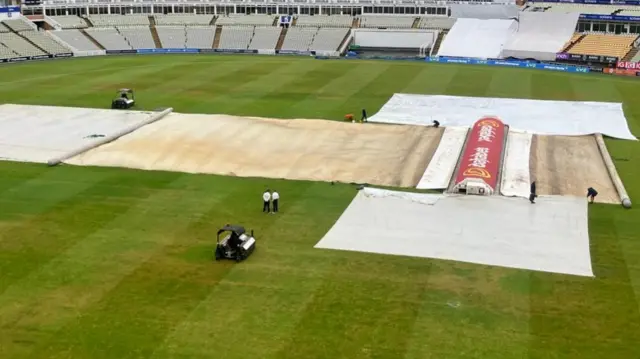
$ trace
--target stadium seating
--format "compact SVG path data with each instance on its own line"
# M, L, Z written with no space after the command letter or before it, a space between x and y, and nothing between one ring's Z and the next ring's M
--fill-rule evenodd
M215 25L236 25L259 26L272 26L275 20L275 15L230 15L228 16L219 16L216 21Z
M447 30L451 29L456 21L456 18L442 17L421 17L418 24L418 28L423 29L428 29Z
M147 15L91 15L87 17L95 27L102 27L125 26L150 26L149 20Z
M19 55L2 43L0 41L0 59L7 59L12 58L19 57ZM1 38L1 34L0 36Z
M186 27L163 27L156 27L157 32L163 48L185 48L187 41Z
M101 49L97 46L79 30L75 29L66 30L54 31L53 34L63 41L65 42L75 49L81 51L88 51L99 50Z
M34 25L30 23L25 19L21 17L22 18L3 20L2 23L4 24L12 30L16 32L29 31L35 30L36 29Z
M567 52L573 54L607 56L622 58L631 50L633 42L637 37L637 35L624 36L618 35L592 34L588 34Z
M72 16L53 16L50 18L62 27L62 29L79 29L88 27L87 23L81 17L70 15Z
M416 17L408 16L399 16L377 15L367 15L360 17L360 27L367 28L411 28Z
M283 43L281 50L302 51L308 51L313 41L315 35L318 31L318 28L296 27L290 27L288 31Z
M35 56L46 55L46 53L36 47L20 36L16 34L12 33L0 33L0 41L7 47L12 50L17 54L21 56Z
M301 15L297 17L296 26L305 27L339 27L348 28L352 26L354 17L346 15L333 15L329 16L325 15L316 15L312 16L306 15Z
M573 12L583 14L587 14L610 15L615 11L619 9L619 7L614 5L604 5L582 4L549 3L536 3L530 8L544 8L546 12L557 12L566 13Z
M430 48L434 43L438 35L438 31L418 29L394 29L356 29L354 32L354 43L359 46L365 48L380 48L409 50L417 54L421 48Z
M329 28L319 28L317 33L313 39L313 41L308 49L315 51L336 51L348 33L349 29Z
M106 28L90 28L85 31L102 45L106 50L129 50L133 48L127 41L116 29L112 27Z
M279 37L281 33L281 28L272 26L270 27L255 27L254 34L248 47L249 49L256 50L274 50L277 44Z
M156 48L156 46L149 28L131 27L119 27L118 29L122 36L124 36L130 45L135 49L145 49Z
M567 52L565 51L574 44L577 40L579 40L582 35L583 34L577 33L575 33L571 38L569 41L567 41L563 48L563 52Z
M174 25L180 25L189 26L194 25L196 26L209 25L213 19L213 15L207 15L185 14L172 14L168 15L154 15L155 21L157 26Z
M639 9L636 7L632 8L624 8L616 15L625 16L640 16L640 9Z
M234 26L224 26L222 28L220 40L218 48L225 49L247 49L253 35L254 29L253 27L242 26L238 27Z
M211 27L186 27L186 47L189 48L200 48L198 49L212 48L214 38L215 34L215 28Z
M71 52L71 50L63 46L57 42L49 36L42 32L35 31L26 31L19 33L23 36L37 46L45 51L50 54L54 54L67 53Z

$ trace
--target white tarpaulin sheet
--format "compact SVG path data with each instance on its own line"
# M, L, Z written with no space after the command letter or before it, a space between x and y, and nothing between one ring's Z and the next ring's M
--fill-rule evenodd
M571 38L575 31L580 13L531 12L520 12L518 16L519 22L518 31L505 43L502 55L504 58L511 57L522 59L532 58L543 61L556 61L556 53L561 52Z
M456 166L459 157L463 147L468 130L466 127L446 127L439 144L437 148L417 186L418 189L443 189L447 188Z
M470 19L462 18L457 20L443 41L439 49L438 56L485 58L500 58L504 44L511 35L515 32L517 25L516 21L512 20L498 20Z
M530 193L530 154L533 135L532 134L515 132L510 131L508 135L502 173L501 194L505 196L528 197Z
M574 197L540 197L534 206L524 199L498 196L450 196L430 194L414 194L408 199L406 194L392 195L377 195L375 189L365 189L358 194L336 223L315 247L320 248L433 258L540 271L593 277L589 248L586 199ZM504 218L508 212L508 221Z
M497 116L513 130L546 135L587 135L598 133L614 138L636 140L630 131L622 107L622 103L558 101L498 98L467 97L436 95L395 94L374 116L368 118L370 122L416 125L431 125L434 120L438 120L442 126L470 126L483 116Z
M63 155L83 145L99 141L102 137L112 134L132 124L143 121L154 113L148 112L64 107L44 106L33 106L6 104L0 106L0 159L5 160L46 163L51 158Z

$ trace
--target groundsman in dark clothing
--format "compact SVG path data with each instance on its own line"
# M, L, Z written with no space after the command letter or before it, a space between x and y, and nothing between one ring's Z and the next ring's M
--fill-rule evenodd
M536 183L534 180L531 184L530 189L530 193L529 200L532 204L535 203L535 198L537 198L536 189Z
M589 187L587 193L587 197L590 201L590 203L594 203L594 200L598 193L593 187Z

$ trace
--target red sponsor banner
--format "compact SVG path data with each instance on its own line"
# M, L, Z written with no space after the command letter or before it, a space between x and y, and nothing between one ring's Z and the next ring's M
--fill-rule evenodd
M496 188L503 148L505 132L505 125L498 119L494 117L486 117L477 121L472 128L465 150L462 155L461 163L456 176L456 184L459 184L468 179L479 179L483 181L494 190Z
M625 69L633 69L640 70L640 62L622 61L618 61L617 66L618 68Z
M640 69L634 69L614 68L606 68L602 70L605 73L617 75L628 76L637 76L637 71L639 73Z

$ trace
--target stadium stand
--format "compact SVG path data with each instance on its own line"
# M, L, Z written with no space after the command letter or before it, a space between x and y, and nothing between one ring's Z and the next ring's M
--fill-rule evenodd
M336 51L348 33L350 29L332 28L319 28L317 33L314 38L308 50L317 51Z
M621 59L631 50L634 40L638 37L637 34L629 35L626 36L618 35L592 34L588 34L579 41L570 49L567 52L571 54L589 55L606 56L617 57Z
M254 31L254 27L240 26L241 27L231 26L223 26L222 29L220 41L218 48L223 49L247 49L251 40Z
M415 18L416 17L408 16L397 16L379 15L381 16L373 15L360 16L360 27L365 28L396 28L400 29L405 28L412 28Z
M640 9L639 9L636 7L631 8L629 7L625 7L619 6L623 9L616 15L627 16L640 16Z
M447 30L451 29L454 25L456 21L456 18L440 17L421 17L418 24L418 28L423 29L428 29Z
M127 41L117 30L116 28L110 27L105 28L90 28L85 31L107 50L126 50L133 49L131 45Z
M275 15L230 15L228 16L221 16L216 19L216 25L236 25L259 26L272 26L275 20Z
M155 22L157 26L173 25L196 26L209 25L213 19L213 15L179 14L171 14L167 15L154 15Z
M298 27L293 27L288 29L287 34L284 40L281 50L298 51L308 51L313 41L314 37L318 31L318 28Z
M4 44L8 48L12 50L17 54L21 56L37 56L46 55L46 53L41 50L30 43L22 37L16 34L12 33L0 33L0 42Z
M493 20L471 19L464 18L457 20L445 38L440 47L438 54L439 56L462 57L469 57L489 59L494 58L500 58L504 44L515 32L517 27L517 22L513 20Z
M186 27L166 27L156 27L157 32L163 48L185 48L187 41Z
M80 29L88 27L87 23L81 18L77 16L69 15L71 16L55 16L49 17L54 21L62 27L62 29Z
M437 37L437 31L433 31L416 29L356 29L354 37L355 44L361 47L366 48L407 49L412 49L417 50L424 47L428 48L432 47Z
M151 32L149 28L131 27L119 27L118 30L122 36L124 36L127 41L134 49L145 49L156 48Z
M0 41L0 59L8 59L16 57L20 56L19 55L2 43ZM1 37L3 35L0 35L0 39Z
M30 31L36 30L36 29L35 25L34 25L24 18L20 17L22 18L17 19L13 19L3 20L2 23L15 32Z
M91 15L87 17L95 27L102 27L125 26L150 26L148 15Z
M254 50L274 50L278 41L281 31L280 27L272 27L255 27L254 34L248 47L249 49Z
M465 2L447 2L449 12L451 17L456 18L494 19L503 19L507 20L517 17L522 8L514 4L496 4L494 5L480 4L474 1Z
M564 46L562 52L565 52L571 47L579 40L580 40L583 35L584 34L576 33L571 37L571 38Z
M31 42L48 53L50 54L54 54L69 53L71 50L63 46L47 35L43 32L33 31L24 31L19 34L23 36Z
M202 49L211 48L214 40L215 32L215 28L211 27L186 27L186 48L195 48Z
M544 61L555 61L556 53L560 52L573 35L578 21L579 13L558 13L536 12L524 12L520 15L518 28L516 32L504 45L502 56L506 58L510 57L524 59L534 59Z
M330 27L349 28L352 26L354 17L346 15L333 15L329 16L325 15L316 15L312 16L306 15L301 15L297 17L296 26L305 27Z
M99 50L101 49L97 46L89 39L79 30L75 29L70 29L68 30L62 30L53 32L53 34L73 48L80 51L88 51Z
M619 7L614 5L606 5L584 4L576 4L554 3L537 3L533 5L527 10L531 11L535 8L542 8L546 12L574 13L587 14L610 15L615 11L619 10Z

